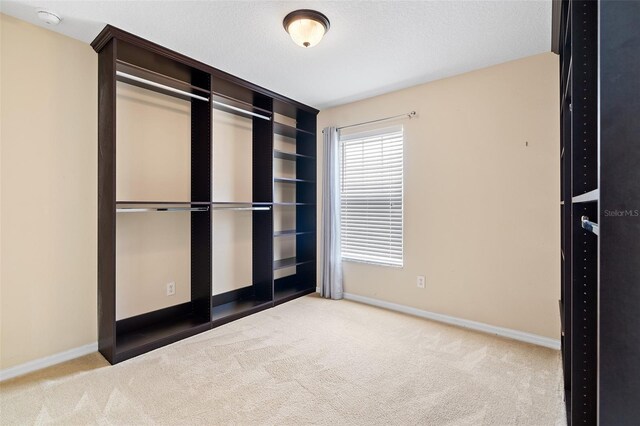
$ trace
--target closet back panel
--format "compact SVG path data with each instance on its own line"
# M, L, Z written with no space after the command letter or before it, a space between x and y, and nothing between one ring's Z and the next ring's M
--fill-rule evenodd
M275 122L284 124L292 127L296 127L297 126L296 119L285 115L280 114L276 112L273 115L273 119Z
M191 275L191 214L187 212L151 212L147 213L117 213L116 221L116 321L174 305L191 301L191 289L190 285ZM171 282L176 282L176 294L171 296L166 296L166 285Z
M116 126L116 199L120 201L191 201L191 103L123 83L117 83L116 92L117 111ZM186 213L117 213L116 218L116 320L190 301L190 215ZM176 295L166 296L166 287L169 282L176 282Z
M212 161L213 167L212 182L214 202L252 202L252 146L253 124L251 119L219 110L213 110L213 146ZM215 210L212 214L213 226L212 230L213 244L213 296L252 285L252 216L251 211Z
M175 98L119 82L117 86L116 147L116 200L121 201L191 201L191 103Z
M231 211L219 210L212 213L213 223L213 295L216 295L252 285L252 211Z
M213 120L213 173L212 177L213 201L251 202L252 198L252 137L253 127L251 119L214 109Z

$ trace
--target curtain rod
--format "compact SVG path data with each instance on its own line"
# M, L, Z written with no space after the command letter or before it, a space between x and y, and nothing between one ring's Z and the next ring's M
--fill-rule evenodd
M396 115L369 121L338 127L337 130L341 130L347 128L354 127L380 122L404 117L408 117L410 119L416 117L417 114L416 111L411 111L411 112L403 114ZM324 129L323 132L324 134Z

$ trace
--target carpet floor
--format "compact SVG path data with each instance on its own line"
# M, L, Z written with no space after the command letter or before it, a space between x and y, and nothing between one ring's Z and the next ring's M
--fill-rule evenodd
M307 296L110 367L99 354L93 354L0 384L0 423L4 425L25 424L79 424L268 425L559 425L566 425L563 405L560 357L557 351L526 344L347 301L333 301Z

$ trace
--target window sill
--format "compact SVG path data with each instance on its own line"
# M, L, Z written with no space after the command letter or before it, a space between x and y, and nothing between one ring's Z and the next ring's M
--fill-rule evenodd
M356 263L374 266L389 267L398 269L402 269L405 265L399 265L379 262L369 261L357 259L347 258L342 258L341 261L344 262L352 263Z

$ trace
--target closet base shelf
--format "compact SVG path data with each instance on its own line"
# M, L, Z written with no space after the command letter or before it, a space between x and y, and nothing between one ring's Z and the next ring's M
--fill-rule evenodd
M299 275L292 275L274 280L274 306L311 293L316 292L315 280L309 280L308 277Z
M276 291L274 299L274 306L284 303L289 301L315 292L317 290L314 288L307 288L309 289L297 290L290 290Z
M175 342L210 329L211 323L205 319L196 316L189 312L185 312L175 315L178 311L183 310L183 306L165 309L119 321L115 327L123 329L117 332L113 363L117 363ZM153 320L163 316L160 320Z
M273 301L255 300L248 299L244 300L236 300L215 306L212 309L212 327L216 327L263 310L264 310L273 306Z

